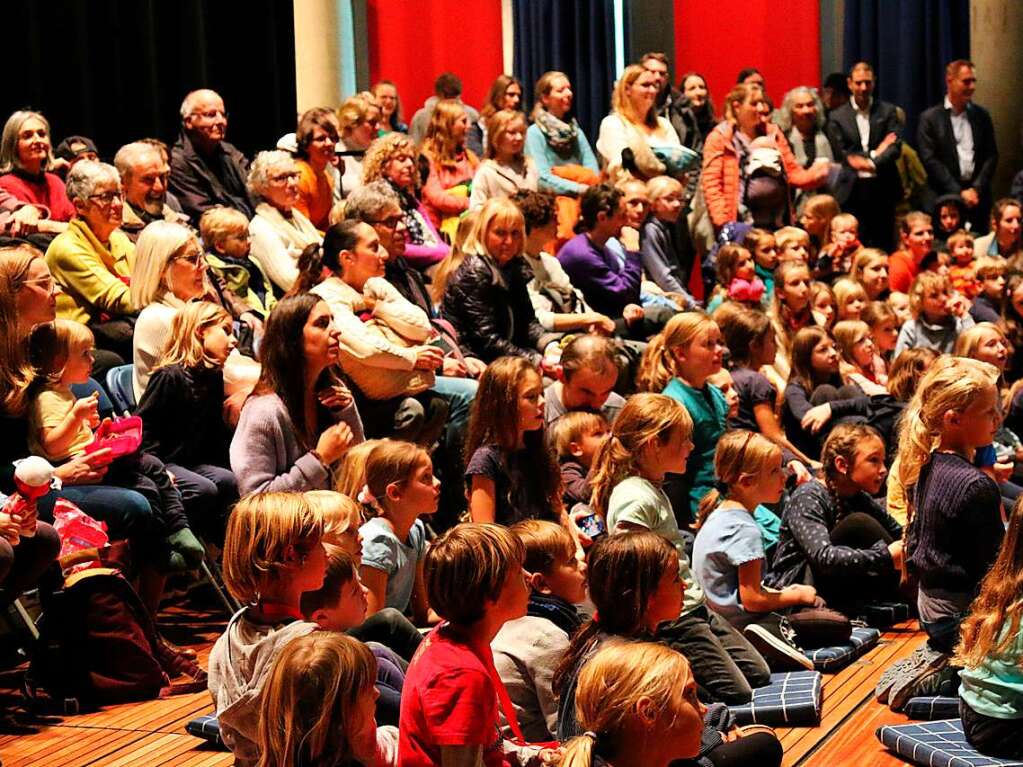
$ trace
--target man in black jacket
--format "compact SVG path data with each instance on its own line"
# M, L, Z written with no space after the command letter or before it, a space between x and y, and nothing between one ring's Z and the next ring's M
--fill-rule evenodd
M246 187L248 162L244 155L232 145L224 141L228 122L223 100L215 91L204 89L191 92L185 98L181 106L182 128L180 136L172 149L170 167L170 188L180 202L183 210L197 226L200 215L207 209L219 205L237 209L251 219L255 212Z
M973 63L962 59L951 62L946 68L947 94L943 102L924 111L919 120L917 139L920 158L927 172L928 182L936 197L946 194L958 194L966 206L968 219L974 232L980 235L987 232L992 201L991 184L997 164L998 155L992 120L988 111L972 102L977 80Z
M853 99L829 113L826 131L838 161L843 162L858 173L845 209L858 218L860 239L865 245L890 251L894 249L894 221L895 205L903 193L896 163L901 151L900 129L895 105L873 98L875 82L873 68L868 62L858 62L851 69L847 81Z

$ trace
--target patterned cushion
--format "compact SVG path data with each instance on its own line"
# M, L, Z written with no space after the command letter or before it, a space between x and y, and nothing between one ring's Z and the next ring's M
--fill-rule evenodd
M836 646L820 648L805 653L813 662L816 669L822 672L834 671L844 667L876 645L880 637L880 631L875 628L854 627L848 643Z
M188 733L192 735L203 739L221 748L226 750L226 747L221 739L219 724L215 715L201 715L187 723L185 728Z
M881 743L911 763L925 767L1023 767L1023 762L988 757L980 754L967 742L959 719L948 719L937 721L880 727L876 734Z
M772 674L770 685L753 690L753 701L744 705L729 707L740 725L757 724L772 726L816 726L820 720L822 696L822 676L816 670Z
M907 604L898 602L875 602L862 605L859 611L861 617L868 625L880 628L884 628L908 619L910 615L910 609Z
M930 721L941 719L954 718L959 716L959 697L931 696L929 697L914 697L908 701L903 711L909 719Z

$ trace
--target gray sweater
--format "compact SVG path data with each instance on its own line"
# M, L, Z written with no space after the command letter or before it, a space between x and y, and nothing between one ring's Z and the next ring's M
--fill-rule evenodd
M301 445L294 425L282 400L275 393L250 397L245 403L230 448L231 468L237 478L239 491L242 496L255 492L302 492L314 489L328 489L329 471L312 453ZM337 420L349 424L356 444L365 440L361 419L354 402L338 414Z

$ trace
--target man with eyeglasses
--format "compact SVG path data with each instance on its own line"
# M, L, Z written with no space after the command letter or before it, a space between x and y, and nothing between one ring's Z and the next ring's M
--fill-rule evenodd
M53 240L46 252L46 260L53 278L62 290L57 299L57 317L84 323L92 329L98 349L110 351L120 359L106 361L121 364L132 359L132 342L135 313L128 286L134 263L134 245L120 229L123 211L123 196L117 169L108 164L83 159L70 170L66 184L68 196L76 210L76 216L69 222L68 229Z
M248 161L240 151L224 140L227 131L228 117L222 98L212 90L202 89L188 93L181 106L182 128L180 136L172 149L170 167L170 188L180 201L182 208L195 224L205 210L218 205L234 208L251 218L255 212L246 187Z
M146 142L134 142L121 147L115 156L114 164L120 175L124 194L122 231L135 243L143 228L153 221L162 220L187 224L188 217L173 210L166 201L170 169L158 147Z

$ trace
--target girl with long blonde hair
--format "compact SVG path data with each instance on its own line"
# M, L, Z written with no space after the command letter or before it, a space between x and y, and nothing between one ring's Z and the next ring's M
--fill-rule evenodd
M1023 700L1019 695L1020 681L1023 676L1023 556L1023 502L1017 502L1012 511L1007 530L996 560L982 581L969 615L961 624L961 633L954 660L963 666L960 676L960 712L967 740L982 753L1006 759L1023 759Z
M519 191L536 191L538 183L538 176L535 164L524 152L527 124L525 115L518 110L502 109L488 117L485 158L478 168L473 178L469 204L470 209L481 207L485 201L493 197L511 197Z
M260 708L258 732L259 758L256 767L327 767L347 763L374 764L376 759L376 726L374 706L379 693L374 686L377 664L372 651L364 644L343 634L334 632L318 632L294 639L278 654L269 673Z
M950 653L959 637L959 626L989 566L995 561L1004 532L1001 501L996 483L972 462L977 449L991 444L1001 422L997 388L998 370L988 363L957 357L940 357L921 381L901 420L898 444L899 479L911 498L906 540L906 562L919 581L918 608L931 647L941 653Z
M422 192L424 205L434 225L451 240L457 228L459 215L468 209L472 180L480 159L465 144L470 125L470 119L463 105L456 99L442 99L436 103L420 150L429 170Z

